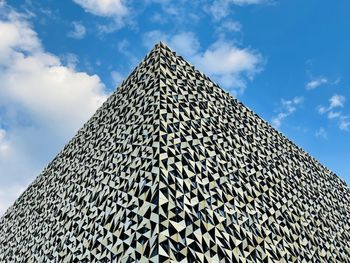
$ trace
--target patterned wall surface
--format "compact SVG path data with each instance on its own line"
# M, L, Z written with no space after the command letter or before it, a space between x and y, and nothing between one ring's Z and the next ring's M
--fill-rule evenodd
M0 220L0 262L350 262L350 191L344 182L227 93L160 42L37 178Z

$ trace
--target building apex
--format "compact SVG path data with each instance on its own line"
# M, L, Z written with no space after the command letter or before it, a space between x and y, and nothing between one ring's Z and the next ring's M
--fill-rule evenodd
M168 45L162 40L161 40L157 42L156 43L153 48L152 50L162 49L172 51Z

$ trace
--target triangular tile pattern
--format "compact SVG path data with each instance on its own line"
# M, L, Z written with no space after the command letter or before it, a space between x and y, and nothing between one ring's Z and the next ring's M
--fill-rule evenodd
M152 51L66 146L0 220L0 262L350 262L350 191L344 182L227 93L160 42Z
M159 84L159 47L152 51L120 87L102 106L7 212L0 222L0 262L117 262L128 262L143 261L158 262L158 197L159 167Z

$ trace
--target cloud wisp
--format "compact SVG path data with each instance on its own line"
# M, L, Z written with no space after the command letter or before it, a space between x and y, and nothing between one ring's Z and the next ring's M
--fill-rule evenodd
M327 78L323 77L320 77L313 79L308 82L305 86L306 89L308 90L312 90L317 88L328 83L329 82Z
M76 39L82 39L84 38L86 34L86 30L85 26L82 23L75 21L72 22L73 27L72 32L71 30L68 34L69 37Z
M232 4L240 6L256 4L262 4L268 2L265 0L214 0L207 8L206 6L206 11L211 15L214 20L219 21L223 19L224 18L228 17L231 11L230 9L231 5Z
M278 114L271 119L272 126L278 129L282 126L283 121L289 116L293 114L302 104L304 100L304 98L302 97L294 97L293 99L289 100L282 99L279 107Z
M326 131L323 127L320 127L317 131L316 129L315 136L317 137L325 139L328 139L328 135Z
M344 107L345 101L346 100L344 96L336 94L334 94L329 100L329 106L327 107L323 106L319 106L317 109L318 113L322 114L327 113L328 113L329 118L332 119L338 115L340 114L340 112L336 112L334 111Z
M345 96L337 94L334 94L334 95L330 97L328 106L318 106L317 109L318 113L322 115L323 114L327 114L327 117L329 120L333 120L337 121L339 129L341 130L348 131L350 128L350 116L343 113L341 109L344 108L346 100Z

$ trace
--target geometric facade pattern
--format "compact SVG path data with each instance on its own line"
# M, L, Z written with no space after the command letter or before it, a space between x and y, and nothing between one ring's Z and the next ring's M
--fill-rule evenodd
M350 262L350 190L342 180L293 143L163 44L159 43L44 170L0 220L0 262L219 262Z

